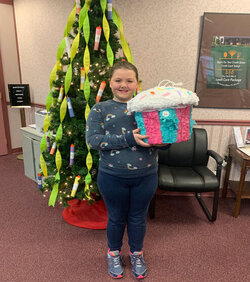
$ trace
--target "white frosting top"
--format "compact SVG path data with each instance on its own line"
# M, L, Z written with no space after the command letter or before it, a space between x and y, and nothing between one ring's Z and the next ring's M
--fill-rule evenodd
M130 112L147 112L157 110L162 110L166 108L176 108L185 107L191 105L198 105L199 98L197 97L196 93L183 88L168 86L169 87L161 86L160 87L156 87L143 91L138 94L127 103L127 110Z

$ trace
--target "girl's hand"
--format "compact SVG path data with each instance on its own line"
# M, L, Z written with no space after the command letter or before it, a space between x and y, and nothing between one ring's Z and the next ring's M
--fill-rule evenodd
M139 134L140 130L140 128L138 128L134 130L133 131L134 138L137 144L144 147L149 147L153 146L143 141L143 139L149 138L149 136L147 135L143 135Z

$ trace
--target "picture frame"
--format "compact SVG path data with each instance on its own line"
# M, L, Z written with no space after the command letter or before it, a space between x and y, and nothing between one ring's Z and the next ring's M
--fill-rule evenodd
M218 13L210 13L204 12L203 19L200 46L196 77L195 90L200 100L198 107L215 108L250 109L250 97L249 93L250 89L250 29L247 23L250 22L250 14Z
M250 127L246 128L246 129L244 141L245 145L250 145Z
M245 146L245 144L243 140L240 127L236 126L238 127L233 127L234 138L235 140L235 144L237 148L241 148Z
M30 108L31 106L30 91L29 84L8 84L9 96L11 108Z

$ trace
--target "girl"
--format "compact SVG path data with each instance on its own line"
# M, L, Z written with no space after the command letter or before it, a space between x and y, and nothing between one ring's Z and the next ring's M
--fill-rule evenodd
M144 258L142 249L146 228L146 220L148 208L151 200L156 191L158 182L157 171L157 148L151 146L142 140L149 136L140 134L140 128L137 128L134 115L127 112L127 103L132 97L138 85L138 72L135 66L125 61L121 61L113 65L110 71L110 86L114 99L99 103L92 107L87 122L86 136L87 142L90 148L100 151L100 157L97 182L99 190L105 202L108 213L107 233L109 250L107 254L108 266L108 272L114 278L119 278L123 277L123 258L121 254L122 242L126 224L127 225L128 241L130 248L130 257L132 268L132 274L137 278L144 278L147 274L147 269Z

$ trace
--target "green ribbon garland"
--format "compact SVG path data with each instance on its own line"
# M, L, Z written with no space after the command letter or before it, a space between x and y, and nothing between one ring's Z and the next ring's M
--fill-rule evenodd
M64 36L65 38L68 34L68 32L69 34L71 30L74 22L77 9L76 7L76 3L74 3L74 6L69 16L66 27L65 26Z
M65 95L66 96L69 90L71 84L72 78L72 65L70 62L70 66L69 64L65 77L64 85Z
M66 38L63 38L60 44L59 45L57 52L57 60L51 72L49 81L50 89L50 90L47 96L46 102L46 106L47 114L44 120L43 128L44 130L44 135L41 141L40 148L41 149L40 164L43 174L47 179L47 165L42 154L43 153L45 149L46 133L50 124L50 119L48 113L51 107L53 98L52 97L52 92L53 82L56 80L57 72L59 68L60 64L60 60L63 54L66 44L65 39ZM64 37L69 33L72 28L76 12L76 4L74 4L74 7L71 12L64 32Z
M129 46L124 36L123 31L123 26L122 21L117 11L116 11L113 6L112 11L112 15L113 21L117 27L120 32L121 44L124 54L129 62L133 64L133 59L131 51Z
M86 47L84 52L83 63L86 75L84 85L84 96L86 101L85 114L85 118L86 122L90 111L90 108L88 103L90 95L90 85L89 81L88 74L90 67L90 54L88 45L90 33L90 27L88 13L89 6L91 1L85 0L85 5L83 11L80 11L84 14L80 17L82 17L84 38L86 43ZM89 184L93 181L92 180L90 172L93 163L92 158L90 151L90 149L87 144L88 152L86 159L86 164L88 171L87 175L85 177L85 189L84 187L85 197L89 200L93 199L92 198L90 194Z
M54 206L57 198L58 193L58 189L60 182L60 170L62 162L61 154L59 148L60 141L62 140L63 131L62 128L62 123L65 117L67 109L67 102L65 97L60 107L60 120L61 122L57 130L56 134L56 138L57 150L55 158L56 159L57 173L54 180L55 181L51 193L49 200L49 206ZM53 82L55 81L56 77L60 64L60 59L62 58L66 44L65 38L71 30L75 19L76 11L76 5L74 2L74 6L71 12L66 25L64 32L64 37L59 45L57 52L57 60L54 66L50 75L50 91L47 97L46 102L46 109L48 113L50 109L52 104L52 92L51 90L53 86ZM68 92L72 79L72 65L70 64L67 70L64 83L65 96ZM72 45L71 52L71 64L79 45L79 34L75 39ZM44 160L43 156L40 156L40 162L41 166L47 175L47 166ZM45 148L45 144L46 140L45 136L42 138L40 147L44 152ZM49 120L45 118L44 125L45 134L49 126Z
M45 134L44 134L41 140L40 145L40 150L41 152L45 151L47 147L47 143Z
M54 208L55 204L57 198L59 185L60 181L60 176L58 171L55 177L55 182L53 186L53 188L50 195L48 206L53 206Z
M60 141L62 140L63 133L62 124L66 114L67 110L67 103L66 96L70 88L72 80L72 62L76 54L79 45L80 29L72 44L71 49L71 61L69 65L65 76L64 85L65 96L62 103L60 107L60 120L61 122L57 130L56 135L56 139L57 149L55 159L56 159L57 173L55 177L55 183L52 190L49 201L49 206L54 206L57 198L58 193L58 189L60 182L60 170L62 162L61 154L59 148ZM76 13L76 4L74 4L74 7L71 12L64 32L64 38L59 46L57 54L57 62L63 54L66 44L65 38L71 30L75 19Z
M107 42L106 51L107 58L110 65L111 66L113 66L114 56L114 54L111 47L109 43L110 30L108 22L105 15L106 5L107 7L107 0L100 0L100 4L102 9L103 15L103 29L104 35L106 39Z
M58 171L55 177L55 183L52 190L49 201L49 206L54 206L57 198L58 192L58 186L60 183L60 169L62 164L62 160L61 155L59 148L60 141L62 140L63 132L62 123L65 117L67 109L67 103L66 96L65 96L62 103L61 102L60 111L60 120L61 122L57 130L56 135L56 141L57 149L55 158L56 162L57 171Z
M84 6L81 10L79 16L79 27L80 31L83 26L84 21L87 14L87 9L85 4Z

